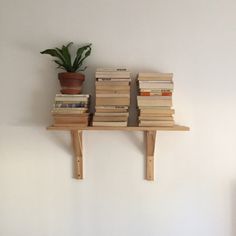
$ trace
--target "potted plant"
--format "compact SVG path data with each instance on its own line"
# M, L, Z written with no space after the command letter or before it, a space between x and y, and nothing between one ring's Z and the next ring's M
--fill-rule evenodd
M76 51L76 55L72 56L69 50L69 48L73 43L74 42L70 42L70 43L66 45L62 45L62 47L60 48L47 49L39 53L43 54L47 54L50 55L55 58L54 62L59 66L56 68L60 68L66 71L67 72L64 72L58 73L58 78L60 82L61 86L61 93L66 94L79 94L81 91L82 85L84 81L85 77L83 73L78 73L79 71L83 71L88 67L82 67L84 61L91 53L91 44L86 45L78 48Z

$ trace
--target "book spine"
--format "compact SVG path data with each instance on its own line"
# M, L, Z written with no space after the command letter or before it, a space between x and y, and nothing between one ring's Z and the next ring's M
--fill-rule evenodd
M158 93L153 92L155 93L151 92L140 92L139 95L142 96L158 96L156 95L161 96L172 96L172 92L158 92L160 93L156 92Z
M113 82L111 83L118 82L131 82L131 79L129 78L109 78L111 77L107 78L102 78L104 77L100 78L97 78L97 81L100 82Z

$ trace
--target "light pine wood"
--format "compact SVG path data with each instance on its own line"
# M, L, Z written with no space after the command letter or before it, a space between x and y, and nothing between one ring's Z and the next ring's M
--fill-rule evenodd
M82 138L82 131L76 130L72 130L71 132L73 148L74 149L75 161L75 177L78 179L83 179L83 155Z
M149 180L154 180L154 159L155 147L156 135L156 131L147 131L145 132L146 134L146 179Z
M93 131L140 131L145 132L146 142L146 174L145 178L150 181L154 180L154 161L155 147L156 135L156 131L189 131L189 127L177 125L170 127L138 127L134 126L122 127L93 127L89 126L85 127L81 127L80 125L73 125L67 124L69 125L53 126L53 125L48 127L47 130L63 131L63 130L71 132L72 140L73 147L75 156L75 171L77 179L83 179L83 157L82 136L83 130Z
M82 127L78 125L73 124L69 125L69 124L67 125L53 126L53 125L48 127L47 129L50 130L92 130L107 131L111 130L126 131L156 131L189 131L189 127L179 125L175 125L170 127L140 127L136 126L120 127L94 127L90 126Z

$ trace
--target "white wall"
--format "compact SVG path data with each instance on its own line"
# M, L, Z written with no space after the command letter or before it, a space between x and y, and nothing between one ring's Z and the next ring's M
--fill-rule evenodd
M7 236L78 236L157 236L236 236L236 155L235 94L236 38L236 0L181 0L177 1L163 0L136 1L132 0L102 0L98 1L86 0L34 0L0 0L0 60L1 82L0 105L1 109L0 128L0 236ZM65 132L51 132L44 130L51 122L50 111L54 96L58 89L57 72L50 58L39 54L43 49L60 45L70 41L77 43L93 42L92 54L88 61L86 91L93 91L93 74L97 66L127 66L133 73L142 70L156 70L174 73L175 86L174 105L176 112L175 119L177 123L189 125L192 132L159 132L157 138L156 163L156 182L144 181L144 152L143 137L141 133L111 132L84 132L85 180L79 181L72 178L72 154L69 134Z

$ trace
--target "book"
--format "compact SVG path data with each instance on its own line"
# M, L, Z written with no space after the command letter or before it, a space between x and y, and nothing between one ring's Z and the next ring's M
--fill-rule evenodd
M112 122L123 121L127 121L127 116L94 116L93 119L93 121L96 121L94 122L99 121L106 122L110 122L114 121Z
M88 98L91 96L88 94L72 94L74 95L68 94L56 94L55 98L56 97L64 97L64 98L68 97L66 98L71 97L76 98L74 97L81 98Z
M129 79L130 77L130 73L125 74L111 73L97 73L97 71L95 75L96 79L107 79L105 78L110 79Z
M173 121L173 117L171 116L148 116L142 115L137 119L141 120L146 121L144 120L149 121Z
M164 110L162 111L171 110L175 110L170 107L172 106L154 106L156 107L150 106L140 106L138 108L141 110L149 111L147 110L157 111L158 112Z
M68 123L58 124L56 123L52 126L61 127L74 127L72 128L77 127L87 127L88 125L88 123L74 123L70 124L72 123Z
M158 111L152 110L151 109L147 111L145 110L140 110L139 113L140 116L171 116L175 113L174 112L173 110L165 110L167 111L156 110Z
M173 75L173 73L165 73L149 72L140 72L138 75L138 80L146 81L147 80L159 80L172 81Z
M130 86L128 85L102 85L96 84L96 91L101 90L110 90L108 91L113 90L111 91L118 90L123 90L130 91Z
M139 81L139 88L144 89L142 88L147 89L173 89L173 83L161 83L155 82L143 81Z
M126 112L129 110L127 109L100 109L96 108L96 112L101 113L119 113Z
M96 97L96 103L97 107L99 105L129 105L130 103L130 99L126 97L120 97L116 98L110 97L102 98L104 97Z
M87 108L88 106L88 104L86 103L54 103L53 107L54 106L56 108Z
M111 117L114 116L119 116L128 117L129 113L128 112L114 113L107 113L103 112L105 113L95 112L94 116L108 116L106 117L111 116Z
M89 113L76 114L72 114L66 113L65 114L61 113L55 113L53 114L54 124L55 126L62 125L67 125L65 124L74 125L80 125L87 126L89 121Z
M139 108L141 106L150 106L148 107L157 106L172 106L172 100L170 99L140 99L145 97L141 96L138 96L138 104ZM146 97L149 98L153 98L151 97Z
M95 84L96 92L95 109L96 111L94 115L93 124L96 124L100 126L126 126L129 114L128 110L130 103L130 81L131 83L130 73L127 69L111 68L98 68L96 71L96 80Z
M83 100L85 101L73 100L75 101L71 100L65 101L56 100L55 99L54 104L60 105L59 104L69 105L70 104L75 104L80 105L78 104L83 105L88 105L89 103L88 99L87 101Z
M127 83L131 82L131 79L129 78L124 77L126 78L109 78L111 77L107 78L108 77L104 78L97 78L97 81L100 82L104 82L117 83L118 82L122 83L129 82Z
M139 90L139 94L137 97L137 103L139 111L138 113L139 115L138 119L139 123L139 126L170 126L174 126L174 120L173 115L175 111L171 108L172 106L172 95L174 87L173 80L173 73L145 72L140 72L138 75L137 82Z
M66 97L62 96L56 96L55 99L55 101L74 101L76 102L80 101L83 102L81 101L86 102L88 101L88 97L76 97L78 96L74 97L70 96Z
M122 73L125 72L129 72L127 68L121 68L123 67L117 68L119 67L113 68L111 67L107 68L109 67L105 67L103 68L98 68L97 67L96 72L100 73L98 72L118 72Z
M98 78L130 78L130 73L127 69L123 68L98 68L96 71L95 77Z
M60 108L54 108L56 109L52 109L51 113L54 114L60 114L58 113L63 114L80 114L85 113L87 112L87 108L86 110L82 110L78 108L69 108L71 109L67 108L69 109L65 108L66 109Z
M127 109L128 111L129 106L115 105L114 106L110 105L112 106L95 106L95 109Z
M162 92L160 93L165 92L171 92L172 94L173 90L174 89L159 89L147 88L143 88L141 89L140 87L139 92L147 92L158 93Z
M84 113L73 114L67 113L61 113L63 114L57 113L53 114L53 117L64 117L65 118L70 117L68 118L73 117L88 117L90 114L88 112L84 112Z
M158 95L159 96L172 96L172 92L167 91L159 92L146 92L140 91L139 94L141 96L154 96Z
M174 121L139 121L139 126L143 126L146 127L144 126L149 127L147 126L151 127L154 126L169 127L174 126Z
M172 101L170 100L161 100L145 101L140 101L139 99L138 104L138 106L172 106Z
M152 100L171 100L172 98L172 96L162 96L156 95L154 96L138 96L138 99L147 101Z
M94 121L93 124L93 126L108 127L123 127L127 126L127 121L117 122L106 122Z
M54 121L54 126L74 126L83 127L88 126L90 113L89 115L88 111L88 107L90 98L90 94L77 94L73 95L69 94L56 94L53 106L53 108L51 111Z
M140 112L139 117L145 118L144 117L148 118L148 120L155 120L157 118L159 121L158 117L162 117L160 118L164 117L169 118L173 118L173 116L168 114L169 115L163 114L159 114L151 113L145 114L141 113Z
M128 106L95 106L95 108L96 112L101 113L117 113L128 112Z
M175 110L170 108L168 109L162 110L158 108L162 108L160 107L154 107L154 105L152 110L152 107L150 107L147 109L143 107L141 108L139 108L139 115L148 115L153 116L151 115L156 116L169 116L174 114L175 112ZM165 108L167 107L162 107ZM159 109L154 109L157 108Z
M99 97L103 98L101 97L108 98L106 97L117 98L130 98L130 94L96 94L96 98L101 98Z
M97 86L127 86L129 85L129 81L96 81L95 84Z
M54 116L54 124L63 124L67 123L72 124L77 124L82 123L87 124L88 122L88 117L83 116L79 117L80 116L74 117L66 117Z
M110 89L112 90L106 90L100 89L98 90L97 88L96 93L97 94L124 94L129 95L130 93L130 89L126 90L114 90Z

